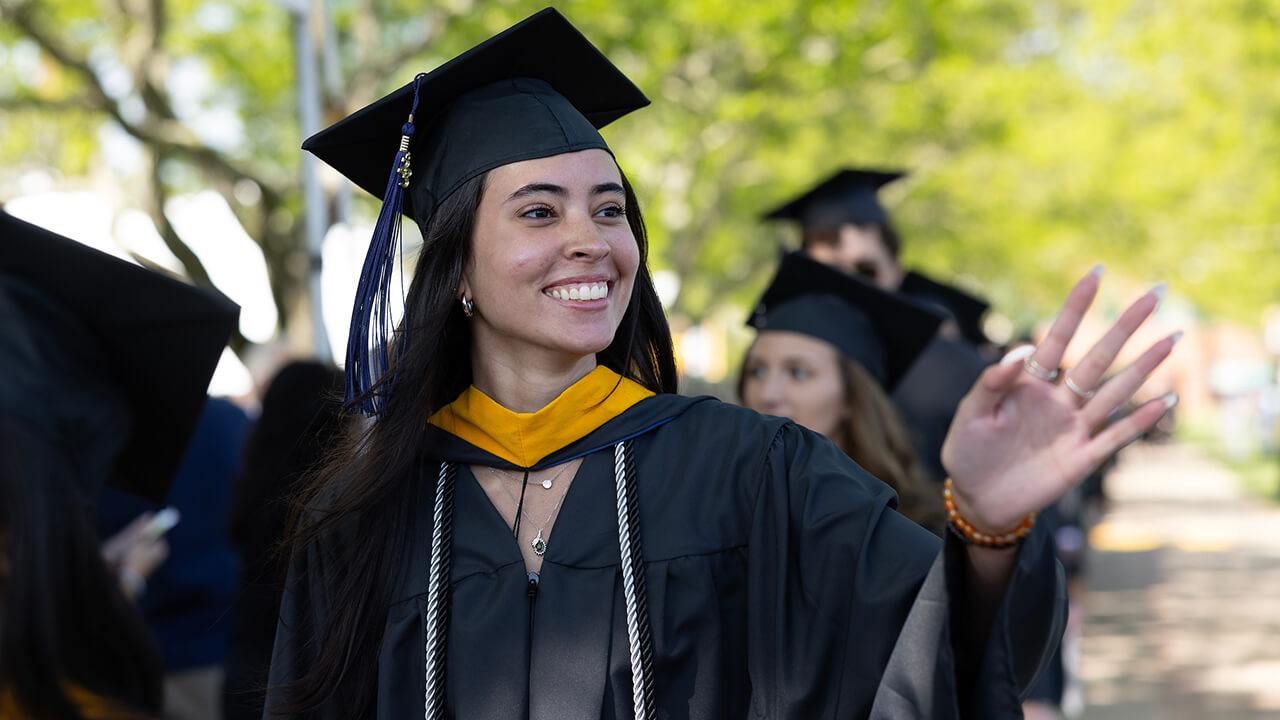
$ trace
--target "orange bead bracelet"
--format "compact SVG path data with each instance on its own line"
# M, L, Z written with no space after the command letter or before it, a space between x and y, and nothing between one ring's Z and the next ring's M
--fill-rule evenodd
M951 479L946 478L943 491L944 505L948 518L948 526L961 539L970 544L992 548L1007 548L1021 543L1028 535L1035 523L1037 513L1032 513L1019 522L1014 530L1004 534L994 535L981 532L959 515L953 494L953 483Z

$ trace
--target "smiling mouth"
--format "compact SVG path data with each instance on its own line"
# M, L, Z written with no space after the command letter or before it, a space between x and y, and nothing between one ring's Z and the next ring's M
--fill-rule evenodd
M608 298L610 285L606 282L599 282L553 288L543 291L547 296L560 300L586 302Z

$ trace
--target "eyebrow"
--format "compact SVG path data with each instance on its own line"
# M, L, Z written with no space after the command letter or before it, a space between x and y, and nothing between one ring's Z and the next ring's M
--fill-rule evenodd
M547 193L563 197L569 194L567 188L551 183L532 183L521 187L515 191L508 197L508 201L522 198L541 193ZM614 181L594 185L591 190L591 196L609 193L625 194L622 186Z

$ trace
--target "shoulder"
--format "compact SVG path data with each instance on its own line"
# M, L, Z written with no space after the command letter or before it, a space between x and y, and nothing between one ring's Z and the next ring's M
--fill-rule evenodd
M867 473L826 437L805 428L788 419L764 414L710 397L688 398L681 412L653 433L652 452L685 467L698 467L740 477L751 476L759 478L761 473L805 473L814 471L866 480L876 486L884 485Z
M679 396L656 396L650 400L666 398L679 399L667 401L674 405L678 403L681 412L674 418L681 429L726 432L746 432L753 437L777 435L783 427L795 424L788 419L763 414L746 407L726 402L710 396L689 397Z

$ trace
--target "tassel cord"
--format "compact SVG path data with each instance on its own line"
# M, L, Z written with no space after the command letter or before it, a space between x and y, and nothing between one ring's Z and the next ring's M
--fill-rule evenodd
M615 482L617 506L618 532L631 669L634 714L637 720L654 720L656 716L653 682L653 656L650 630L648 621L643 559L639 535L637 498L634 477L634 461L628 443L622 442L615 446Z
M437 720L445 717L445 664L449 610L449 585L453 510L453 498L456 475L456 466L446 461L441 463L434 502L431 562L428 583L428 593L426 639L424 650L424 670L425 720Z

